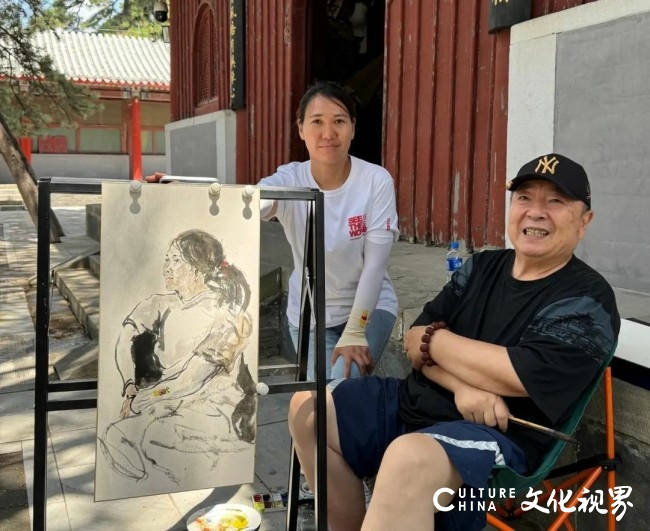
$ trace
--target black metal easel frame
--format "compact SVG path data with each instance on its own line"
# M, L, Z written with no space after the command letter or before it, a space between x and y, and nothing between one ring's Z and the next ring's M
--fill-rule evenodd
M269 393L281 393L308 390L316 390L316 472L315 516L317 531L327 531L326 389L325 328L324 195L319 189L262 187L260 191L261 199L309 201L310 207L306 230L301 312L298 352L298 372L296 381L269 385ZM49 354L50 287L51 266L50 261L50 210L52 193L101 194L101 182L121 182L125 181L56 177L38 179L37 268L35 362L35 411L33 509L33 530L46 530L48 412L55 411L97 408L97 398L71 398L63 400L50 400L49 393L97 390L97 378L62 381L48 381ZM287 511L287 531L294 531L297 527L297 521L300 468L292 443L289 484L289 497ZM312 311L315 319L315 381L305 381Z

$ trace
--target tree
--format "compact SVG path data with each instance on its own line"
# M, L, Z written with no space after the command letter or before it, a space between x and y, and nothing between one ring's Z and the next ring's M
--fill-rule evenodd
M153 0L52 0L46 8L33 19L32 24L41 29L48 28L61 28L73 30L91 29L95 31L119 32L126 35L138 37L157 38L161 33L160 24L154 21L153 12Z
M44 51L35 49L31 41L35 32L54 28L121 32L132 36L153 37L160 35L160 26L153 21L151 0L0 0L0 120L0 151L18 187L26 207L35 223L37 222L37 199L35 174L20 149L16 136L31 135L55 120L63 125L73 125L78 118L87 116L97 108L94 98L85 87L72 83L53 67L52 61ZM63 232L55 216L52 213L52 241L58 241Z
M131 36L155 38L160 37L161 33L160 24L154 21L153 14L153 0L89 0L98 8L95 14L88 18L84 23L85 27L90 27L105 31L119 31Z
M0 151L17 185L30 216L37 224L37 195L35 174L20 149L15 135L28 135L37 131L55 118L64 123L73 123L75 118L86 116L95 106L91 94L84 87L73 84L54 68L51 60L44 51L36 49L32 43L32 37L38 26L27 24L30 18L42 14L42 0L0 0L0 87ZM51 241L58 242L63 231L56 217L51 214ZM79 4L81 0L70 0L70 5Z

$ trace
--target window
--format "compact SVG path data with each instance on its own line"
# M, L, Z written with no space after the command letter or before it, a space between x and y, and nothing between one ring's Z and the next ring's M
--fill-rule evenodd
M111 128L99 128L85 127L80 129L80 138L79 153L121 153L121 137L120 130Z
M166 152L165 135L165 131L154 131L154 149L155 149L154 153L161 154L165 154Z
M217 32L217 28L228 27L230 17L229 2L214 2L214 9L205 3L202 4L196 19L194 35L193 77L194 103L196 108L202 113L228 108L230 93L230 35L225 32Z
M58 127L51 127L43 130L41 134L38 135L38 139L34 151L40 153L48 153L75 152L77 147L76 144L76 134L74 129ZM67 150L63 149L64 143L67 144ZM61 137L65 137L64 141Z
M165 154L165 135L164 131L156 130L141 130L141 144L142 154Z

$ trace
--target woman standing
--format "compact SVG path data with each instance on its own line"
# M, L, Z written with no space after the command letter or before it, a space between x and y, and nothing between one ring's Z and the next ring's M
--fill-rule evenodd
M385 169L349 155L349 150L355 131L356 113L354 100L341 85L331 82L319 82L309 88L301 100L297 114L297 124L300 136L309 152L309 161L293 162L279 167L275 174L261 180L259 185L318 188L324 193L325 243L326 352L329 360L327 378L355 377L369 374L380 357L390 337L397 313L397 300L393 286L387 274L387 264L393 241L399 237L393 179ZM308 208L306 203L298 201L266 201L262 205L262 218L266 220L276 217L282 224L293 253L294 269L290 279L287 315L293 342L297 347L305 232ZM308 377L313 379L313 330L310 339Z

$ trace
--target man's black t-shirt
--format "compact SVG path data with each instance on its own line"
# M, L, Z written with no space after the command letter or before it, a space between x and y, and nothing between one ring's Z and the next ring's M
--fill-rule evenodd
M520 281L513 278L514 250L487 251L473 255L434 299L427 303L414 325L425 325L441 320L447 323L451 331L464 337L507 347L510 360L529 396L524 398L503 397L512 415L548 426L558 426L569 416L576 401L595 376L617 341L620 323L613 290L601 275L574 256L563 268L540 280ZM415 429L438 421L463 419L455 406L453 393L426 378L421 372L414 370L406 379L400 395L400 414L408 426ZM530 467L536 467L551 441L547 435L510 423L506 434L527 454Z

